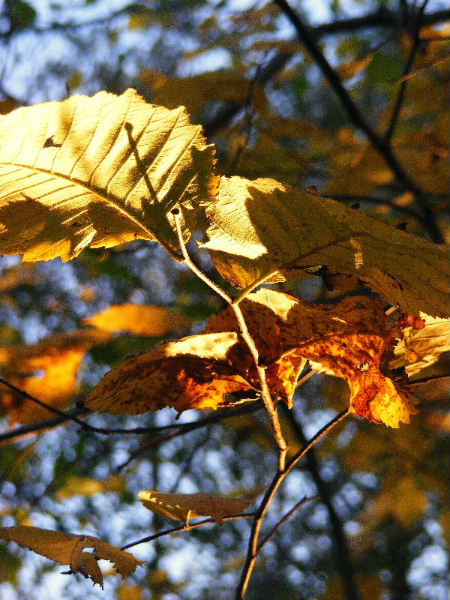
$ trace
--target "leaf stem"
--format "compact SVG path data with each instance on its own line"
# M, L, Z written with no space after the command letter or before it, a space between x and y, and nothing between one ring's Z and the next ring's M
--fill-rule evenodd
M261 386L261 396L270 418L274 435L279 451L279 467L280 471L284 471L286 462L286 456L288 447L283 435L274 401L271 396L266 377L265 369L259 365L259 354L255 343L249 332L244 316L238 304L234 303L232 298L219 286L215 283L193 262L188 253L182 234L180 213L179 209L173 209L172 213L174 217L180 246L186 265L203 281L229 304L234 312L239 325L242 336L253 358Z

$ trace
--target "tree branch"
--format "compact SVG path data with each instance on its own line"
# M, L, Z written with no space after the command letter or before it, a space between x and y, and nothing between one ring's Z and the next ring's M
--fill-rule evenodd
M388 143L390 143L396 128L400 114L405 98L409 80L407 77L411 71L418 52L421 45L420 32L423 22L424 12L429 0L424 0L418 11L416 23L412 37L412 44L410 53L407 61L404 67L403 74L397 94L392 112L390 123L384 136L384 140Z
M355 570L352 564L350 550L341 520L333 504L329 487L322 477L316 455L313 448L308 454L305 460L306 466L310 473L317 487L320 498L327 510L332 531L331 539L333 540L337 570L339 571L348 600L360 600L360 595L356 585ZM298 437L301 443L306 443L306 439L301 425L295 418L291 411L285 410L285 414Z
M249 540L246 560L236 592L236 600L243 600L246 596L251 578L255 568L260 548L260 540L262 524L269 508L280 487L288 475L297 465L320 440L349 414L348 409L341 412L315 434L291 460L284 471L278 470L275 475L265 493L256 512Z
M423 223L430 233L434 241L438 243L444 243L444 237L437 224L433 213L421 188L412 178L395 156L388 141L376 133L366 120L358 107L344 86L337 72L333 69L316 42L313 31L308 28L303 21L291 7L286 0L273 0L296 30L299 42L306 48L321 71L324 77L336 94L350 122L363 132L376 150L381 154L393 173L406 190L411 191L415 196L420 209Z
M122 551L140 544L150 542L167 535L172 535L172 534L199 528L211 524L218 524L217 519L209 518L202 521L194 523L190 522L187 524L172 528L170 528L143 538L125 545L120 548ZM224 517L221 521L229 521L243 519L254 518L254 513L246 513L244 514Z

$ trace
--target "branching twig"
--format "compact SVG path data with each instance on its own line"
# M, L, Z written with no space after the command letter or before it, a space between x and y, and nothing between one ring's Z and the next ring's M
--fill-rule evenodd
M123 463L116 468L120 470L127 466L130 462L151 448L161 443L187 434L197 429L218 423L226 419L254 412L260 408L262 404L253 401L250 405L237 408L215 413L203 419L192 422L179 424L175 424L158 428L149 429L149 432L157 432L166 429L171 429L176 428L175 431L154 437L143 444L130 454L129 458Z
M199 528L211 524L218 524L217 520L213 518L209 518L202 521L194 523L190 522L187 524L164 530L123 546L119 549L124 550L140 544L153 541L161 537L181 532ZM254 512L231 516L227 516L220 520L223 521L230 521L234 520L254 518L255 514Z
M411 50L407 61L404 68L403 75L396 97L389 125L383 139L389 143L390 143L396 128L400 114L405 98L408 82L407 77L411 70L420 47L421 46L420 31L422 24L423 15L429 0L424 0L417 13L416 25L414 29Z
M321 71L324 77L336 94L350 122L363 132L374 147L381 155L393 173L406 190L411 191L415 196L421 212L423 222L436 243L444 243L444 238L421 187L416 183L398 160L391 148L390 143L378 134L369 124L343 84L341 79L335 69L333 69L318 45L311 30L306 26L301 18L292 8L286 0L273 0L296 30L299 41L304 45Z
M259 551L264 547L266 543L270 541L272 537L276 534L280 527L294 516L296 512L306 504L312 501L320 499L320 496L316 496L312 497L304 497L293 506L278 522L259 544Z
M291 460L284 471L278 470L266 491L261 501L255 516L248 545L246 560L236 592L236 600L242 600L245 598L248 588L257 560L260 548L260 542L261 530L264 519L272 501L286 478L303 458L325 435L348 415L349 411L345 410L335 417L315 434L311 439Z
M179 242L183 257L187 266L203 281L212 289L228 302L234 312L240 328L241 334L253 358L261 386L261 395L268 413L270 417L275 439L279 449L279 469L284 472L287 449L287 445L282 432L275 405L272 399L269 388L267 383L265 369L259 365L259 354L255 343L249 332L244 316L238 304L234 304L232 298L219 286L197 267L188 254L183 238L181 226L180 213L179 209L175 209L171 211L174 216Z

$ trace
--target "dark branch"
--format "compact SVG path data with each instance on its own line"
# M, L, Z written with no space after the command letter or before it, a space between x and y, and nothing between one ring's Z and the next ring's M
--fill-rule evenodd
M390 122L386 132L384 136L384 140L389 143L393 137L405 98L409 80L407 77L411 71L416 57L421 46L420 31L423 24L424 11L429 0L425 0L419 9L412 37L412 44L410 53L407 61L404 67L403 74L395 101Z
M438 226L434 215L420 186L414 181L394 154L388 141L379 135L375 131L369 124L343 84L337 72L333 69L316 42L313 31L309 29L303 21L291 7L286 0L273 0L296 30L299 42L305 47L321 71L324 77L336 94L350 122L363 132L376 150L380 153L398 180L406 190L411 191L415 196L421 211L421 215L424 226L428 229L434 241L438 243L445 243L444 237Z

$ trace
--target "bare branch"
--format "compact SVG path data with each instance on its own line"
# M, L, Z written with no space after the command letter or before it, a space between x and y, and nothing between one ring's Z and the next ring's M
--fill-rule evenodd
M282 525L292 518L298 510L308 503L315 500L319 500L321 496L316 496L312 497L304 497L293 506L278 522L259 544L259 550L261 550L266 543L270 541L273 536L275 535Z
M420 38L420 32L422 25L424 13L429 0L424 0L418 11L416 23L412 37L412 44L410 53L407 61L404 67L403 74L397 93L389 125L383 139L389 143L393 137L405 98L408 85L408 76L412 69L416 57L422 42Z
M246 596L251 578L255 568L260 548L260 540L262 524L269 508L280 487L288 475L316 444L339 423L350 414L348 410L344 410L332 419L311 438L308 442L293 458L289 463L284 471L278 470L271 482L264 495L256 512L249 540L246 560L236 592L236 600L243 600Z
M120 548L122 551L140 544L150 542L164 536L170 535L184 531L187 531L195 529L211 524L218 524L217 519L209 518L202 521L178 526L173 528L167 529L152 535L143 538L125 545ZM224 517L221 521L230 521L234 520L254 518L255 513L246 513L238 515Z
M297 31L298 38L311 55L327 81L336 94L350 122L363 132L376 150L380 153L398 180L406 190L411 191L415 196L421 211L422 222L437 243L444 243L444 237L437 224L435 217L421 188L412 178L394 154L388 141L376 133L366 120L358 107L343 84L337 72L333 69L316 42L313 32L305 25L303 21L291 7L286 0L273 0Z

